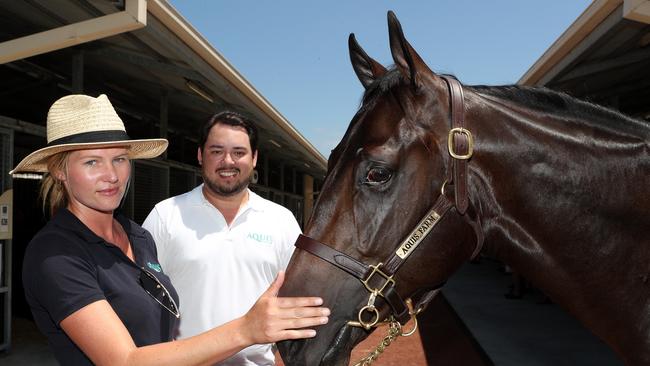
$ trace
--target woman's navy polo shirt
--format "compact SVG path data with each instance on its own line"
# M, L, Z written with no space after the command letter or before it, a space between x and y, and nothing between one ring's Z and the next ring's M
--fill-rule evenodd
M60 209L47 224L31 241L26 251L23 267L23 282L26 297L37 325L41 332L46 335L58 361L65 365L92 365L90 361L65 333L60 326L61 321L76 311L98 300L106 300L123 322L137 346L143 346L172 340L176 330L178 319L166 310L144 290L139 281L141 268L145 268L163 284L178 303L178 296L158 262L154 242L150 233L122 215L115 216L128 235L135 258L135 264L120 249L96 235L67 209Z

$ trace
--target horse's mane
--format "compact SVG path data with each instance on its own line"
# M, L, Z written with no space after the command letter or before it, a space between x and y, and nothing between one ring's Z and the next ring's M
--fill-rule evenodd
M650 123L630 117L622 113L591 102L578 99L568 94L543 87L536 87L516 85L493 86L479 85L463 85L464 88L473 91L479 95L489 96L527 107L534 110L554 115L562 119L580 120L585 124L601 129L623 131L636 135L641 133L650 137ZM393 65L386 73L372 83L365 91L363 95L360 112L373 107L374 103L380 96L405 82L399 71Z
M647 135L650 131L650 124L642 120L635 119L615 110L593 103L573 97L568 94L543 87L535 87L516 85L494 86L477 85L475 86L463 86L481 95L486 95L513 102L527 107L563 118L581 120L596 127L620 130L626 130L630 128L637 133L645 130Z

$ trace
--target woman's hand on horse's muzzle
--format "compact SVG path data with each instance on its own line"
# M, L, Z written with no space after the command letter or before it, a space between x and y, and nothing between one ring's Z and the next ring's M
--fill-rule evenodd
M308 328L328 323L329 308L321 307L323 300L317 297L277 297L278 292L284 281L284 272L280 272L275 280L247 313L243 317L242 334L249 344L273 343L278 341L291 339L310 338L316 336L316 331Z

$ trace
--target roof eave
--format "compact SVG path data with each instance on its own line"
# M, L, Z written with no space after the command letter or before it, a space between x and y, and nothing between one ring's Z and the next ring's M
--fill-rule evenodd
M194 51L200 57L220 74L265 114L269 116L277 125L299 143L320 163L322 168L326 170L327 162L325 157L289 123L287 119L280 113L203 37L171 4L164 0L149 0L147 10Z
M596 0L585 9L582 13L563 33L542 55L517 82L517 84L524 85L544 85L543 79L545 80L549 79L548 75L551 70L573 50L600 24L625 1L623 0Z

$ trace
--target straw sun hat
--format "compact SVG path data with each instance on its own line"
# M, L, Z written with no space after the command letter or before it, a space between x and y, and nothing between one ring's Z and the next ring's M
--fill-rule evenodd
M154 158L164 152L169 142L164 139L149 139L131 140L126 133L123 122L116 112L106 95L102 94L96 98L85 95L69 95L61 98L54 103L49 110L47 117L47 146L30 154L21 161L10 173L21 172L47 172L47 160L53 155L64 151L122 146L127 148L129 158L134 159Z

